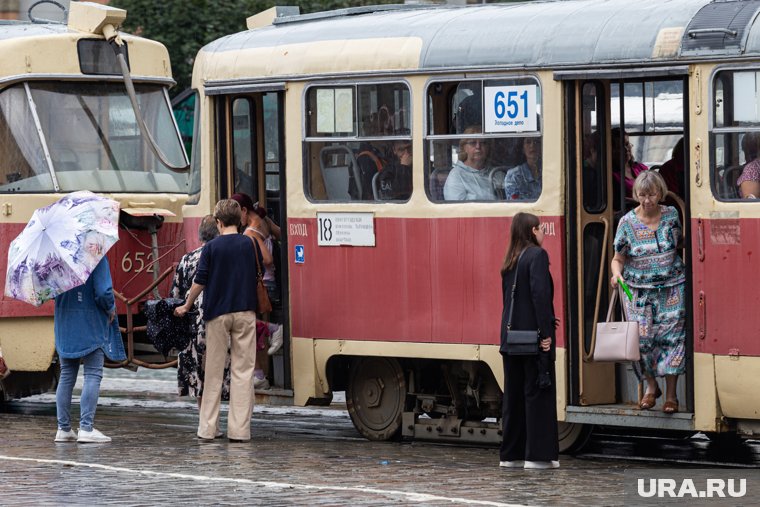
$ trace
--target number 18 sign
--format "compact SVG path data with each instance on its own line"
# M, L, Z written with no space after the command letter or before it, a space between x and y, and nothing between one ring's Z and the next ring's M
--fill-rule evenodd
M516 132L537 131L537 118L536 85L524 85L520 86L510 86L484 87L485 133L499 132Z

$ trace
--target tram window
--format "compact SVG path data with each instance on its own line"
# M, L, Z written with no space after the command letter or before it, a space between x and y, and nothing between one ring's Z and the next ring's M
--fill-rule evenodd
M266 191L279 192L280 188L280 182L279 178L280 168L279 152L280 148L279 143L279 134L278 127L280 123L278 118L279 112L278 95L275 93L268 93L263 95L264 133L265 167L266 179L265 177Z
M315 201L389 201L403 202L411 197L412 183L411 125L410 121L411 101L408 86L401 83L374 83L372 84L342 85L311 87L306 95L304 157L305 179L308 196Z
M583 85L582 94L582 119L583 123L582 156L583 156L581 177L582 181L582 201L585 210L590 213L600 213L606 208L606 172L602 170L602 161L605 160L604 153L604 138L603 134L604 116L605 109L603 95L604 91L601 84L588 82Z
M711 187L716 198L722 200L750 200L757 201L760 197L760 89L760 71L729 71L716 72L713 88L713 123L711 127Z
M0 93L0 154L0 192L6 193L44 191L53 191L53 183L33 117L25 89L21 84L7 89Z
M429 87L427 94L428 123L426 137L427 154L426 189L429 199L435 202L452 201L484 201L509 200L533 202L541 195L542 185L541 89L536 79L531 78L433 82Z
M234 189L236 193L241 192L250 195L258 195L256 188L256 163L254 139L255 141L255 125L254 106L251 100L247 98L238 98L233 100L232 105L233 164L234 170Z

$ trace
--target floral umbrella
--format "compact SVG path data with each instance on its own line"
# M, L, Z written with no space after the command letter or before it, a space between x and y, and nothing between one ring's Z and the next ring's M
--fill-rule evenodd
M30 221L21 233L10 245L6 278L5 295L39 306L60 294L85 283L91 273L110 248L118 239L119 203L88 191L76 191L48 206L35 211Z

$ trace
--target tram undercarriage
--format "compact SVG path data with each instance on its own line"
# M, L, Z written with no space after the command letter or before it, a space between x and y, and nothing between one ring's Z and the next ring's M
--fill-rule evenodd
M371 440L410 439L452 443L498 445L501 440L501 408L502 392L491 370L485 363L473 361L402 358L335 356L328 362L328 379L333 390L346 390L346 402L353 424L362 435ZM567 453L576 450L586 442L591 425L559 423L560 450Z

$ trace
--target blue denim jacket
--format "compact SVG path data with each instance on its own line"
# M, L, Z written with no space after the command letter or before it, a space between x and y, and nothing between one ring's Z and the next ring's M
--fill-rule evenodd
M111 361L119 361L127 359L116 319L109 324L109 314L115 307L111 276L107 260L105 256L96 267L84 285L76 287L60 295L55 298L55 310L54 325L56 349L60 357L73 359L83 357L100 347Z

